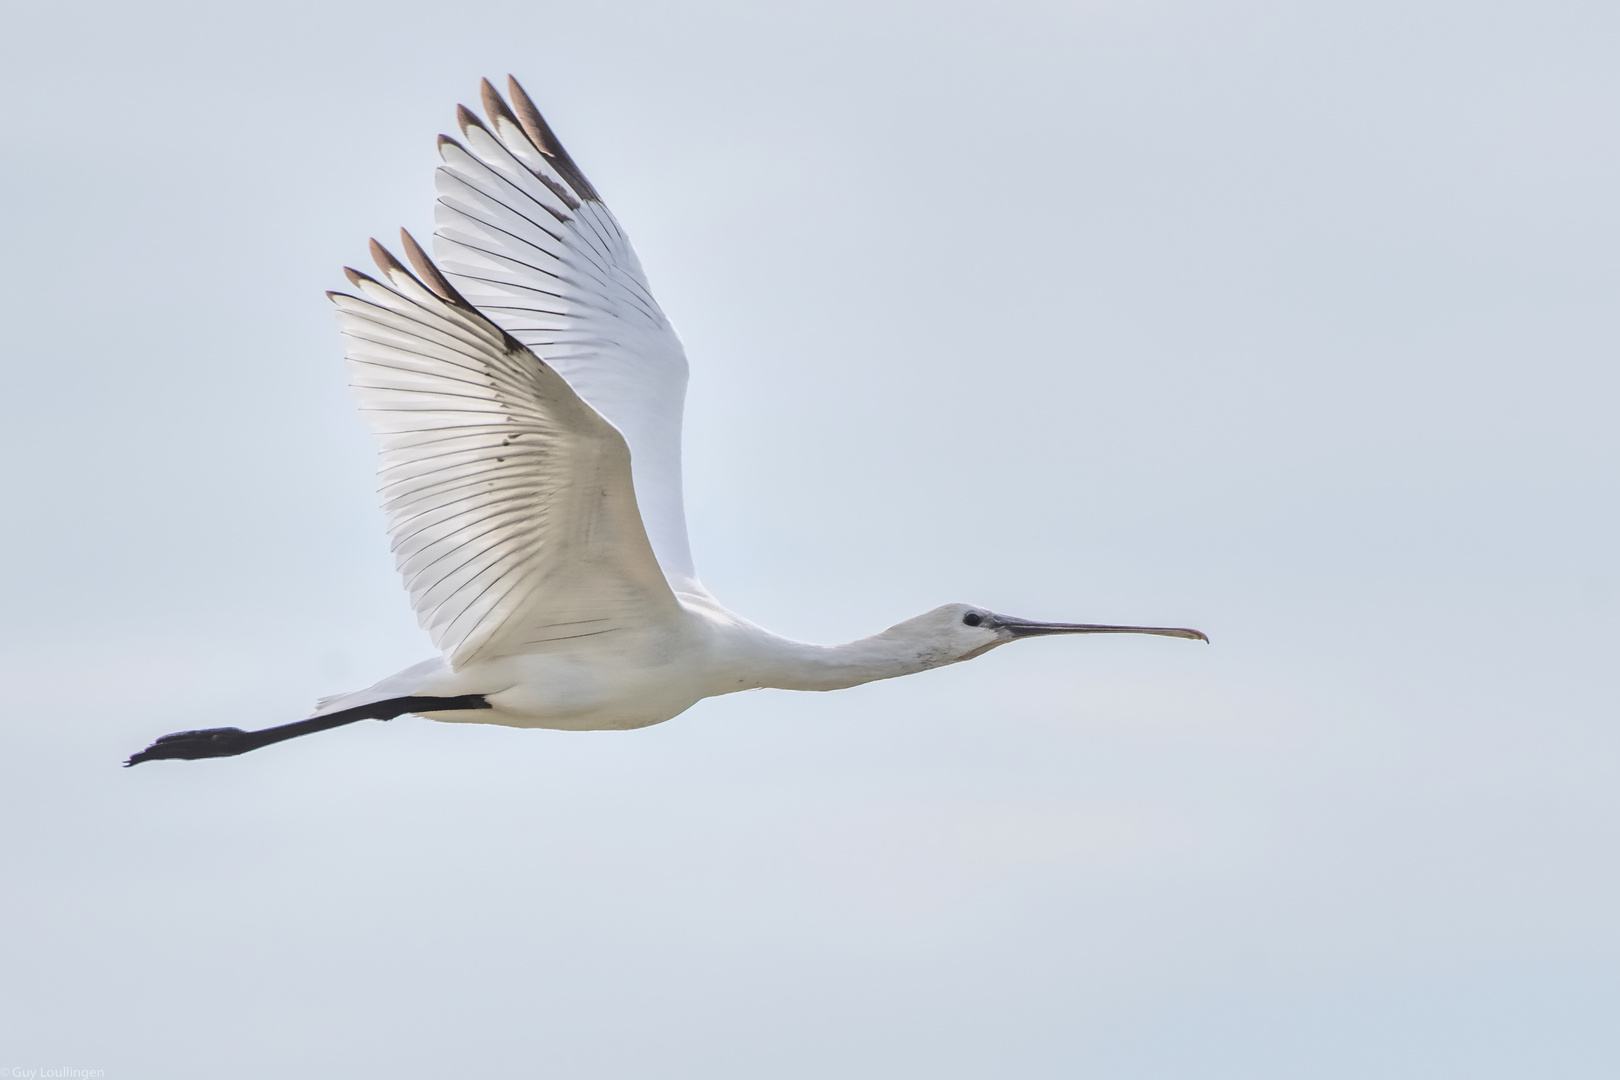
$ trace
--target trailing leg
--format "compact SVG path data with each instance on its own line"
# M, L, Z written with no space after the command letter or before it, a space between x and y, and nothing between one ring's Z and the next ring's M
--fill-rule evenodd
M334 728L365 719L391 719L404 714L491 708L484 696L475 694L452 697L408 696L366 704L319 717L254 731L231 727L178 732L161 737L144 750L130 757L125 763L126 767L145 761L161 759L197 759L237 755L285 740Z

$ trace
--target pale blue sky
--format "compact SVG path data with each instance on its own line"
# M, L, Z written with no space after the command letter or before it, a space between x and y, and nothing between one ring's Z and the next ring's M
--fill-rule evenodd
M0 725L0 1066L104 1068L112 1078L516 1075L579 1078L1611 1078L1620 1067L1620 788L1616 317L1620 9L1593 2L644 3L440 5L338 1L240 9L217 5L43 5L10 14L1 47L6 411L6 721ZM639 733L580 735L397 722L353 727L231 760L116 767L154 735L187 727L272 725L429 654L394 576L372 490L372 447L348 396L326 289L397 225L430 231L434 140L483 75L520 77L628 230L692 358L686 497L700 574L727 604L778 631L823 642L862 635L949 600L1032 617L1200 626L1212 647L1148 638L1039 640L945 671L831 695L739 694Z

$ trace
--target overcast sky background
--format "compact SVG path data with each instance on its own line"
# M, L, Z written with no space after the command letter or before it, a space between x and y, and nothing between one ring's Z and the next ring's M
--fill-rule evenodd
M1597 0L1100 0L1090 3L368 3L182 4L18 6L0 39L5 223L4 682L0 769L0 1066L104 1068L109 1079L315 1076L1219 1078L1613 1077L1620 1068L1618 390L1620 7ZM700 572L721 600L777 631L819 642L855 638L950 600L1036 618L1197 625L1212 646L1151 638L1038 640L950 669L831 695L740 694L637 733L570 734L399 722L353 726L232 760L117 767L155 735L188 727L273 725L430 654L395 578L373 492L373 448L349 397L326 289L399 225L430 232L434 141L485 74L523 81L625 226L691 356L686 495Z

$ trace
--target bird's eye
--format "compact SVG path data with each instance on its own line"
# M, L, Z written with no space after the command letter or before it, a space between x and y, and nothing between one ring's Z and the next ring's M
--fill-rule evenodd
M983 622L983 616L976 612L970 612L965 614L962 620L964 624L977 627Z

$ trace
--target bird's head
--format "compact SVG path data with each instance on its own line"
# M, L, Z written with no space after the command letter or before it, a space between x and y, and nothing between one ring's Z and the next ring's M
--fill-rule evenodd
M1000 614L978 606L958 603L945 605L892 628L928 641L936 652L930 667L971 659L1001 645L1025 638L1069 634L1143 634L1208 641L1206 635L1194 629L1091 624L1041 622Z

